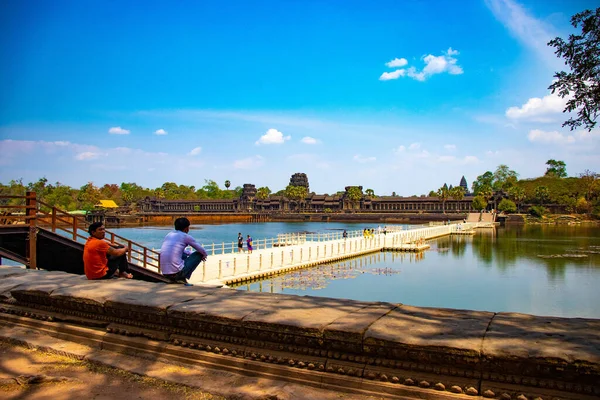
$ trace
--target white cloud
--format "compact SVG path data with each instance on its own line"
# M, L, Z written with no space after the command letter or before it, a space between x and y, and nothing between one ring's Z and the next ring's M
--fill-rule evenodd
M410 144L408 148L410 149L408 150L416 150L420 149L421 145L420 143L416 142L411 144Z
M395 149L394 152L394 153L398 154L404 152L406 149L407 148L403 145L401 145Z
M406 72L407 71L403 69L399 69L392 72L384 72L379 78L379 80L384 81L392 80L397 79L401 76L405 76Z
M420 71L413 66L406 69L398 69L392 72L384 72L379 78L379 80L385 81L407 76L419 81L424 81L428 78L436 74L447 73L454 75L463 74L463 69L458 64L456 56L460 53L450 47L447 51L443 52L441 56L435 56L431 54L426 55L422 59L425 64L424 68ZM409 63L405 58L400 59L396 58L385 65L391 67L403 67Z
M479 159L475 156L465 156L463 160L463 163L468 164L478 163L479 161Z
M265 135L261 136L259 140L255 142L256 145L265 144L265 145L272 144L283 144L286 140L290 140L292 136L283 136L283 133L275 129L271 128L272 129L268 129Z
M456 145L452 144L448 144L444 145L444 148L449 151L453 151L456 150Z
M235 169L252 169L257 168L263 165L264 163L264 158L259 155L256 155L256 156L243 159L240 160L236 160L233 165Z
M513 106L507 109L505 114L507 118L515 120L521 120L547 123L557 121L562 113L569 98L568 97L562 98L556 94L550 94L541 98L534 97L529 99L525 104L520 107Z
M119 126L117 127L112 127L107 131L111 134L124 135L126 135L130 133L130 130L128 130L124 129Z
M571 143L575 142L575 137L570 135L565 136L561 133L557 131L544 131L536 129L530 131L527 138L532 142L537 142L551 144L560 144Z
M196 156L201 153L202 149L202 147L195 147L187 154L191 156Z
M387 67L392 68L402 67L408 64L408 61L404 58L399 58L401 59L396 58L385 64Z
M313 144L317 144L319 141L316 139L308 136L301 138L301 142L303 143L312 145Z
M374 162L376 161L376 157L364 157L359 154L358 154L353 157L353 160L359 163L367 163Z
M84 152L76 154L75 159L82 161L89 160L91 160L99 158L101 155L100 153L88 152Z
M154 132L155 135L166 135L169 133L163 129L159 129Z
M500 152L499 151L495 151L487 150L485 154L490 157L494 157L500 155Z

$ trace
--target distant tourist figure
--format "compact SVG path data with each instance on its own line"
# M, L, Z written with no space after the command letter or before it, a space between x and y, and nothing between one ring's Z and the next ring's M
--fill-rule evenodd
M126 256L127 248L120 245L114 245L104 240L106 231L104 225L100 222L95 222L89 226L88 231L90 235L84 247L83 259L84 265L84 271L87 278L91 280L104 279L108 279L114 277L112 276L130 279L134 276L129 272Z
M247 249L249 254L251 254L253 249L253 243L252 239L250 235L247 235L247 241L246 239L247 245Z
M344 230L342 235L344 239L348 239L347 238L348 235L346 230Z
M174 225L175 230L167 234L162 244L160 252L160 263L162 274L173 282L191 285L188 281L194 271L201 261L206 261L207 255L205 250L189 233L190 221L186 218L182 217L175 220ZM197 251L193 252L185 249L190 246Z
M243 251L243 246L244 240L242 234L240 233L242 232L238 233L238 240L237 238L238 244L238 253L244 252Z

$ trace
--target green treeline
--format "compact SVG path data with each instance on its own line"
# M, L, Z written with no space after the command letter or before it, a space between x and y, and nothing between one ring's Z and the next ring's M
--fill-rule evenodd
M553 204L563 206L567 212L585 213L600 217L600 174L587 170L576 177L567 177L566 166L562 161L548 160L544 176L532 179L518 179L519 174L505 165L499 165L495 172L487 171L477 177L472 183L473 205L474 209L483 209L491 204L498 210L508 212L519 212L523 204L534 205L531 209L534 214L544 214L544 205ZM242 187L228 188L232 185L229 180L225 181L223 190L214 180L205 180L205 185L199 188L168 182L155 189L146 188L133 183L109 184L99 187L90 182L77 189L60 183L50 184L45 177L35 182L24 184L21 179L11 181L7 184L0 183L0 195L23 195L28 191L35 191L39 199L49 205L69 211L94 209L100 200L113 200L120 206L129 206L135 209L135 203L148 197L170 200L234 199L242 195ZM284 195L292 200L301 201L308 195L305 187L289 185L284 189L274 193L267 187L258 187L256 195L256 199L265 199L272 195ZM431 191L429 196L436 196L444 203L450 199L461 200L465 194L461 187L449 187L445 185L435 191ZM346 194L352 202L360 201L364 193L357 187L351 187ZM3 204L18 204L18 199L0 199ZM377 197L372 189L368 189L366 195L370 197Z

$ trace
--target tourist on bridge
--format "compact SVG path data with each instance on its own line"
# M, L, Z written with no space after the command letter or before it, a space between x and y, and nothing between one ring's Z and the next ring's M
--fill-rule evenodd
M247 241L246 239L247 245L248 253L251 254L253 249L253 243L252 239L250 235L247 235Z
M240 233L238 233L238 240L237 238L238 244L238 253L242 253L243 251L243 245L244 241L243 236L240 231Z
M88 229L90 236L85 243L83 257L85 275L89 280L108 279L113 277L121 277L130 279L134 276L129 272L127 259L125 257L127 250L124 246L112 244L104 240L106 232L105 227L101 222L95 222L90 225Z
M162 244L160 252L160 261L161 271L164 276L177 283L182 283L191 286L188 281L200 262L206 260L207 254L204 248L189 234L190 221L187 218L183 217L175 220L174 226L175 230L167 234ZM193 252L185 249L190 246L197 251Z

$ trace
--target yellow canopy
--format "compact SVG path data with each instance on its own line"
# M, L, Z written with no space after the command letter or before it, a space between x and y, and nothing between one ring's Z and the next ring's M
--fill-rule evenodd
M101 202L96 206L107 208L116 208L119 206L113 201L115 200L98 200Z

